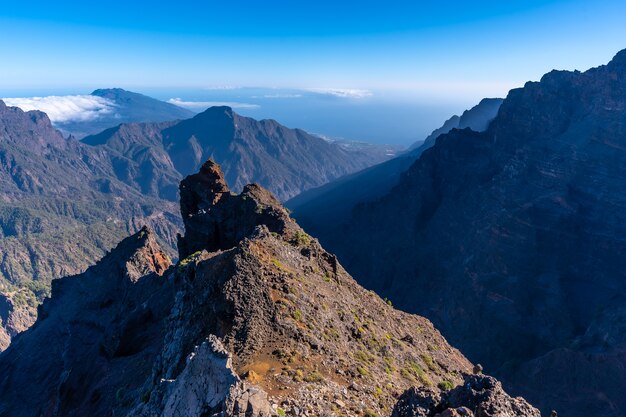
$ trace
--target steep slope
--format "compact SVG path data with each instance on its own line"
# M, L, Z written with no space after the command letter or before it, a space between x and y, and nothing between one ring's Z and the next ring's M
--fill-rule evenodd
M79 138L100 132L105 129L124 123L159 122L171 121L193 117L193 112L175 105L137 93L117 88L110 89L98 89L92 92L92 96L104 98L109 101L115 111L102 113L92 120L77 120L60 123L55 126L65 132Z
M239 196L231 193L218 166L211 161L181 183L181 207L187 232L180 239L180 262L173 268L147 228L122 241L117 248L83 274L53 281L52 297L44 302L36 325L20 335L0 357L0 416L226 416L249 417L282 416L410 416L458 415L539 417L539 413L520 398L514 399L505 394L497 381L484 375L467 375L472 365L445 341L426 319L397 311L377 296L357 285L331 254L303 232L269 192L256 185L247 185Z
M120 171L118 163L105 148L85 145L74 139L66 139L54 128L45 114L37 111L26 112L14 107L8 107L0 100L0 296L15 301L28 300L36 302L17 302L2 320L6 328L0 349L5 347L7 335L12 336L32 322L36 313L37 295L30 283L35 281L44 286L49 285L51 279L81 272L100 257L124 236L145 224L151 225L172 254L181 221L176 203L152 197L131 183L127 184L117 179ZM136 171L140 168L130 164Z
M455 115L449 119L439 128L434 131L422 142L417 142L411 146L409 150L420 149L419 156L425 150L433 146L436 140L440 135L448 133L453 129L462 129L469 128L474 131L479 132L485 131L496 116L504 100L500 98L484 98L475 106L463 112L460 117Z
M406 172L397 187L379 201L358 207L351 222L324 241L362 284L392 299L401 308L427 316L469 357L482 362L516 392L521 393L544 410L554 406L568 416L623 416L626 412L625 384L621 371L626 365L626 351L622 339L626 263L624 237L626 230L626 202L623 191L626 180L626 51L622 51L607 65L583 72L552 71L540 80L511 91L485 133L457 129L442 137Z
M190 119L170 124L139 124L123 125L83 139L85 143L104 146L116 152L120 161L125 159L145 165L150 173L140 185L142 189L157 190L168 199L175 198L175 188L181 178L198 170L204 160L210 157L222 164L227 179L235 190L241 190L247 183L256 182L266 187L283 201L307 189L318 186L344 175L364 168L372 164L380 162L383 155L373 157L371 153L345 149L341 144L331 143L298 129L289 129L272 120L256 120L238 115L228 107L212 107Z
M434 131L422 142L418 142L405 153L393 159L358 172L338 179L322 186L302 193L286 202L286 206L293 211L298 221L306 230L310 230L324 242L326 235L335 229L337 224L348 219L352 211L358 204L374 200L381 197L390 191L398 182L403 172L407 170L420 156L427 149L433 146L437 137L456 128L470 128L476 131L484 131L496 115L503 99L487 98L472 108L463 112L460 117L455 115L449 119L439 128Z

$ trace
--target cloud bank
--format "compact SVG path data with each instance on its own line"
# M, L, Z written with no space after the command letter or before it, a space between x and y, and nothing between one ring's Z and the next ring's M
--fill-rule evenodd
M38 110L45 112L53 123L60 124L71 122L84 121L92 121L104 115L108 115L114 112L116 106L114 102L105 98L88 95L71 95L69 96L53 96L21 98L3 98L2 100L9 106L13 106L18 107L25 111Z
M274 98L277 99L296 98L301 98L302 96L302 94L267 94L263 96L263 98L274 99Z
M167 102L181 107L189 109L193 111L201 111L214 106L226 106L230 107L234 109L255 109L261 107L256 104L237 102L208 101L185 101L179 98L170 98Z
M314 93L321 94L329 95L341 98L364 98L369 97L373 95L371 91L362 89L351 89L329 88L310 88L306 90Z

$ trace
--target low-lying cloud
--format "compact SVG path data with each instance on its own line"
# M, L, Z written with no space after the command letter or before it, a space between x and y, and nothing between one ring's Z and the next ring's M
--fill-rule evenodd
M267 94L263 96L263 98L274 99L280 99L295 98L299 98L303 97L302 94L294 94L286 93L284 94Z
M6 105L18 107L25 111L38 110L45 112L53 123L60 124L71 122L88 121L92 121L106 115L112 114L115 110L116 106L114 102L108 99L100 97L88 95L71 95L67 96L53 96L21 98L2 98Z
M181 107L189 109L193 111L201 111L214 106L226 106L230 107L234 109L255 109L261 107L256 104L244 103L240 102L214 101L185 101L179 98L170 98L167 102Z
M372 96L372 92L368 90L360 89L352 89L330 88L309 88L308 91L319 94L329 95L341 98L364 98Z

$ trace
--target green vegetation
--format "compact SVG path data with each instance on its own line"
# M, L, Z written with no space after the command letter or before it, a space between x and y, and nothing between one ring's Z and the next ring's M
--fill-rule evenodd
M364 413L364 417L379 417L381 416L377 413L371 410L367 409Z
M25 284L25 287L29 290L34 294L36 299L40 304L43 300L51 295L51 288L50 284L45 283L38 281L30 281Z
M201 251L197 251L195 252L179 262L179 267L184 267L186 266L197 258L201 253Z
M420 356L424 362L431 371L437 371L438 369L437 365L434 362L431 356L429 355L424 354Z
M368 371L367 367L357 367L357 371L361 376L365 376L369 375L369 369Z
M446 380L439 382L438 387L440 389L443 391L448 391L454 388L454 384L451 382L447 380Z
M304 378L305 383L306 382L313 383L322 382L324 379L323 375L316 371L314 371L310 373Z
M385 297L384 300L384 302L390 306L394 306L393 305L392 301Z
M302 312L298 309L297 309L292 313L292 317L297 321L301 321L302 319Z
M311 242L311 237L306 233L303 231L299 230L295 232L293 239L293 243L297 245L298 246L308 246Z
M293 380L296 382L302 382L304 379L304 374L302 370L301 369L297 369L294 374L293 376Z
M387 374L391 374L395 369L394 365L394 361L392 357L391 357L388 356L383 358L383 362L385 363L385 371Z
M416 377L423 385L428 386L432 386L432 382L429 377L425 374L424 370L420 366L420 365L415 362L409 362L407 366L404 367L401 371L402 376L409 380L416 381Z
M280 417L285 417L286 415L286 414L285 410L279 407L278 407L276 411L277 415Z
M50 296L51 290L50 285L48 284L37 281L26 281L21 288L10 284L5 284L7 292L13 293L11 299L16 306L21 307L29 306L33 308L37 307L44 299Z
M364 363L368 363L373 362L374 358L369 353L362 351L358 351L354 352L353 357L357 360Z

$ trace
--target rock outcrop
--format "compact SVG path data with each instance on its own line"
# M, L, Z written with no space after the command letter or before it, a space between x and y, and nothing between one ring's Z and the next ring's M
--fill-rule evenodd
M124 240L109 254L83 274L52 281L52 296L40 306L37 321L32 328L16 336L7 350L0 355L0 384L3 393L0 403L0 416L74 415L107 415L107 408L113 404L124 409L142 393L134 391L150 374L149 364L158 353L165 319L171 308L172 289L163 275L168 269L170 264L166 254L158 247L153 234L145 228Z
M626 184L626 51L621 52L607 65L581 72L555 71L510 92L487 131L455 130L438 138L435 145L407 170L397 187L379 200L359 207L344 227L334 224L334 234L322 241L363 285L387 297L402 309L425 315L470 358L481 363L513 392L524 396L547 413L552 409L568 417L599 415L616 417L626 415L625 382L616 370L626 367L626 351L621 340L623 295L626 290L626 245L626 202L623 191Z
M401 394L413 387L425 387L437 393L462 385L473 367L461 353L451 347L427 319L395 310L389 303L356 284L334 257L305 233L270 193L256 185L247 186L239 196L229 192L219 166L210 161L181 184L181 205L186 231L180 239L182 260L172 267L147 228L121 242L117 248L83 274L53 281L52 296L43 303L36 325L18 336L0 358L0 416L59 416L82 415L267 417L272 416L390 416ZM534 416L506 409L492 416ZM477 401L487 407L498 397L493 395Z
M508 416L541 417L539 411L531 406L522 398L511 398L503 389L501 383L492 377L481 375L467 375L463 384L448 391L438 392L428 388L411 388L401 395L391 417L485 417Z
M29 328L36 321L36 299L32 298L26 298L23 294L28 291L18 291L10 293L0 293L0 351L6 349L10 343L12 337Z

